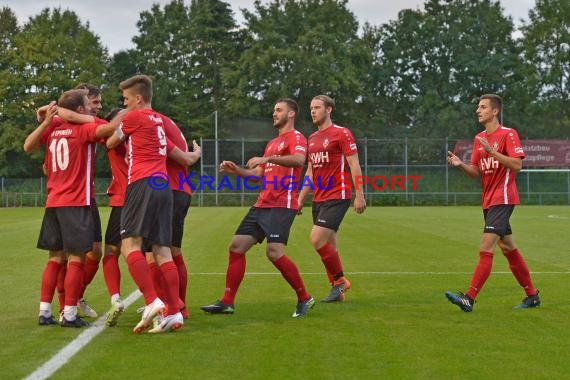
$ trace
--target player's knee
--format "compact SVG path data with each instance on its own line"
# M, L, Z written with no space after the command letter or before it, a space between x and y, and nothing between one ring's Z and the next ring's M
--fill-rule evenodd
M276 249L277 248L268 247L266 250L266 255L268 259L272 262L276 262L284 254L282 250Z

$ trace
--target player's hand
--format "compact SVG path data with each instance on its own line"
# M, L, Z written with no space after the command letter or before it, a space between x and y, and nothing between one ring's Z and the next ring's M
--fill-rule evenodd
M477 139L484 148L487 153L492 153L493 149L488 142L488 141L486 138L477 136Z
M193 152L196 153L200 158L202 155L202 151L201 147L197 144L196 140L193 140L192 143Z
M302 215L303 203L303 201L298 200L298 206L297 215Z
M47 112L50 107L56 104L55 100L54 102L53 100L52 102L37 109L36 112L37 121L40 123L45 119L46 115Z
M448 151L448 155L447 160L449 165L456 167L460 166L462 163L461 159L454 154L450 151Z
M257 167L258 166L266 164L268 161L268 157L253 157L247 162L246 166L251 169L253 169Z
M51 122L53 118L57 113L58 109L58 107L55 102L56 101L52 101L48 106L45 113L44 117L44 121L48 122L46 123L51 123Z
M365 211L366 207L366 202L364 196L357 196L354 201L354 209L357 214L361 214Z
M222 173L227 174L235 174L237 171L237 166L234 162L230 161L222 161L219 167L219 171Z

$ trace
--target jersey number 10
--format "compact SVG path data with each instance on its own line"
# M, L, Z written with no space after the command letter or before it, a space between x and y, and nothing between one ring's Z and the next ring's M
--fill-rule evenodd
M53 139L49 146L49 150L51 154L52 172L56 172L58 170L66 170L69 164L69 148L67 138Z

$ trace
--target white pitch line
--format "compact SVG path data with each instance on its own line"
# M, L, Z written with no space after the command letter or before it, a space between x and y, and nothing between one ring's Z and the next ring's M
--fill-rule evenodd
M29 376L24 379L27 380L42 380L48 378L64 365L78 352L90 342L95 337L104 330L105 326L104 322L105 316L102 316L93 323L71 342L57 353ZM126 308L136 301L141 295L140 291L137 289L127 297L124 301Z

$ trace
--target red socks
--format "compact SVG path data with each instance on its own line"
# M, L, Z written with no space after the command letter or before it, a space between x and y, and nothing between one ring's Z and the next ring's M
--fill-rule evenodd
M508 261L510 269L520 285L524 290L527 296L538 294L533 285L529 271L529 270L525 262L518 249L513 250L505 253L504 254Z
M153 262L148 263L150 271L152 282L158 297L162 300L166 302L166 287L165 280L157 264L153 260Z
M48 261L42 275L40 294L40 302L44 302L51 303L53 298L54 292L57 286L58 274L62 265L54 261Z
M103 257L103 272L106 285L110 296L116 294L120 294L120 285L121 275L118 260L118 256L112 255L108 255Z
M186 293L188 277L187 267L186 267L184 259L182 255L176 255L178 256L173 256L173 260L176 266L178 271L179 283L179 297L185 305L186 303Z
M224 295L221 301L225 304L234 305L234 300L245 273L246 265L246 261L245 254L237 253L233 252L229 252L229 260L226 275L226 286L225 290Z
M169 261L162 264L159 268L162 275L164 279L165 289L164 289L166 298L165 300L167 304L168 308L168 315L173 315L180 311L181 307L182 307L179 303L179 285L178 270L176 265L173 261Z
M474 272L469 289L465 294L474 300L488 278L491 272L493 260L493 253L489 252L480 251L479 253L480 257L479 262Z
M57 281L57 287L58 299L60 307L60 311L64 311L65 301L65 284L64 284L67 271L67 261L64 261L61 266L58 274Z
M145 299L145 304L148 305L154 301L157 296L150 275L150 270L142 251L138 250L137 251L133 251L127 256L126 260L130 274L140 291L142 292Z
M92 281L98 270L99 266L99 261L97 260L92 259L89 254L85 254L85 263L84 267L85 271L84 280L84 286L87 287Z
M316 250L320 256L323 263L326 269L328 278L330 283L333 284L335 280L343 276L343 270L342 265L339 254L337 250L334 246L329 243L327 243L320 248Z
M84 279L84 265L81 263L76 261L72 261L68 263L67 272L65 276L65 306L71 306L76 307L83 287Z
M297 267L286 255L282 255L277 261L273 262L274 266L278 269L286 280L294 290L296 293L299 301L307 301L310 297L306 290L302 279Z

